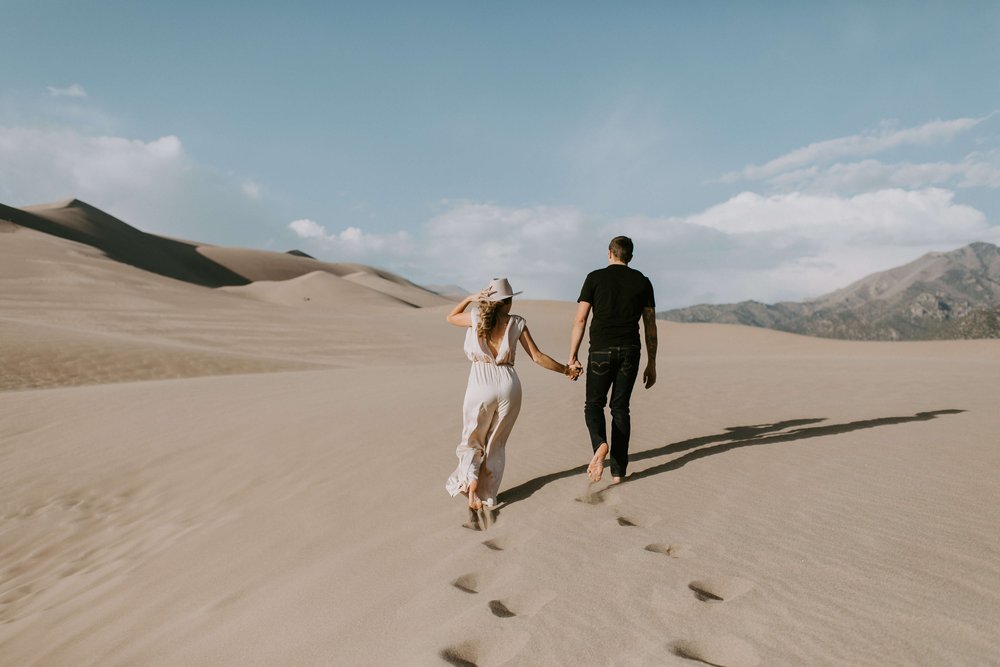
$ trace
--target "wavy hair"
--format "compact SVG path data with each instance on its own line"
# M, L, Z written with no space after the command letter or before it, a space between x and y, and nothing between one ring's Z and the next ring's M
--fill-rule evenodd
M512 302L512 298L508 298L501 301L480 301L478 304L479 320L477 324L477 335L484 338L488 336L493 329L497 325L498 316L497 312L501 306Z

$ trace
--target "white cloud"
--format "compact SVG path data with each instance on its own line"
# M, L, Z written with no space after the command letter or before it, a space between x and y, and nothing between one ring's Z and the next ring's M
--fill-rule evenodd
M30 201L71 196L83 196L119 190L134 190L151 187L170 173L182 170L190 165L177 136L166 136L148 142L120 137L88 136L69 129L43 129L11 127L0 127L0 154L4 162L0 166L5 197L14 195Z
M241 189L248 198L254 200L259 200L262 196L262 189L260 185L252 181L244 181L241 185Z
M927 146L948 141L980 124L985 119L965 118L898 129L886 125L875 132L815 143L759 166L749 166L741 176L765 181L771 192L744 191L692 215L680 217L594 216L575 206L508 206L487 202L441 200L441 211L426 221L405 244L387 244L388 235L369 234L356 228L333 234L303 226L314 238L342 253L348 250L349 235L356 237L353 257L394 270L420 282L438 284L456 283L474 288L494 276L506 275L529 298L574 299L584 274L604 264L608 239L623 232L636 240L635 266L654 279L661 309L701 302L802 300L830 292L866 275L908 262L927 252L951 249L978 240L1000 242L1000 226L991 226L984 212L956 200L955 188L1000 187L1000 163L997 152L973 153L956 162L942 161L884 163L876 159L842 160L906 146ZM641 150L625 138L615 139L622 123L608 121L607 141L597 140L587 149L594 165L616 161L615 156Z
M590 231L582 212L570 207L509 207L488 203L453 201L446 203L447 209L426 221L418 232L372 233L352 226L335 233L309 219L296 220L289 224L291 230L316 250L332 254L334 260L345 256L396 271L411 279L428 284L456 283L466 285L484 284L494 276L507 276L514 284L531 285L532 298L552 298L565 292L568 276L574 276L580 258L589 254L594 262L600 262L604 255L600 242L590 248Z
M391 257L399 258L407 256L413 250L410 235L404 231L387 234L373 234L365 232L358 227L350 226L337 233L328 232L326 227L310 219L297 219L287 225L299 238L311 241L320 249L341 254L345 253L353 256L386 254Z
M269 212L259 203L249 200L238 184L213 168L199 163L186 153L180 138L170 135L148 141L117 136L96 136L68 128L0 126L0 202L11 205L28 205L78 197L144 230L207 242L245 245L261 242L271 235Z
M960 173L961 178L958 183L958 187L970 188L981 187L1000 188L1000 151L994 150L984 154L974 154L967 157L963 164L963 169Z
M593 240L604 234L598 221L588 219L580 210L573 207L513 207L466 201L451 202L449 209L429 220L423 230L424 253L427 263L435 269L433 282L453 282L470 285L485 284L491 277L506 276L513 281L531 285L536 298L550 297L567 289L565 277L573 275L580 260L591 254L596 262L604 258L600 243L591 248ZM456 275L461 276L460 281L452 278Z
M909 262L927 252L951 249L978 240L1000 242L1000 228L990 226L984 214L975 208L955 202L953 191L937 188L917 190L889 189L852 196L791 194L765 196L747 191L684 220L646 224L651 239L658 237L665 241L656 248L667 260L659 274L660 284L684 286L680 303L737 301L751 299L763 301L796 300L814 297L846 285L869 274ZM678 248L669 230L677 225L692 226L702 231L713 230L721 236L700 243L689 233ZM695 257L694 263L682 260L688 247Z
M51 86L47 86L47 89L50 95L54 97L86 97L88 96L84 88L79 83L74 83L69 86L63 88Z
M985 216L975 208L955 203L953 191L937 188L920 190L888 189L849 197L795 193L765 196L750 192L741 193L725 202L686 219L687 223L713 228L731 234L770 232L809 234L826 239L860 239L867 243L877 241L904 243L911 237L921 242L933 239L944 241L966 237L987 227Z
M293 230L300 238L308 239L317 238L325 238L327 235L325 228L317 223L309 219L298 219L293 221L289 224L289 228Z
M816 142L789 152L761 165L749 165L739 172L732 172L723 176L723 181L750 180L765 180L782 173L819 163L823 163L849 156L866 156L908 145L924 145L948 141L961 133L969 131L993 115L983 117L932 121L919 126L899 129L886 124L872 132Z
M1000 168L979 156L971 155L960 162L897 163L887 164L873 159L850 163L837 163L825 169L813 167L786 172L768 179L768 183L779 190L851 193L890 188L922 188L932 186L940 186L1000 188Z
M529 298L574 299L585 273L604 265L608 240L619 233L630 235L636 243L635 267L652 277L661 309L701 302L800 300L832 291L866 275L915 259L926 251L951 249L975 240L1000 241L1000 234L977 209L955 202L952 190L930 188L912 191L892 189L852 196L791 194L769 195L745 192L697 214L682 218L598 218L573 207L511 207L482 202L452 201L404 243L388 243L394 235L373 235L352 227L335 234L309 220L296 221L289 227L319 248L351 254L360 261L386 267L424 284L457 283L473 288L496 276L506 276Z
M529 298L574 299L586 272L604 266L608 239L625 232L636 240L635 266L654 279L661 309L707 301L803 299L831 291L865 275L909 261L928 251L949 249L977 240L1000 242L1000 234L981 211L955 200L956 188L1000 188L1000 153L972 153L957 162L885 163L873 158L850 162L839 158L882 147L943 140L966 130L979 120L962 119L861 136L857 141L823 142L784 162L762 181L771 191L735 193L726 200L685 217L620 217L591 214L575 206L507 206L491 202L441 200L438 211L413 230L387 231L300 218L289 223L286 235L301 239L318 255L337 261L350 260L381 266L424 284L461 284L473 289L495 276L506 276ZM140 139L61 128L22 125L0 127L0 203L23 205L78 197L148 231L227 245L259 245L276 235L258 183L231 176L194 160L178 136ZM613 140L605 146L614 163Z

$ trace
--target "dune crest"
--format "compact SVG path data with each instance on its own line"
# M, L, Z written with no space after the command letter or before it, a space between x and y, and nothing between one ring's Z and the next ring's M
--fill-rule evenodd
M317 260L300 251L285 253L261 250L224 247L165 237L144 232L77 198L53 203L15 208L0 204L0 219L42 232L95 247L113 259L153 273L202 286L214 287L244 285L256 281L283 281L318 271L324 271L336 276L354 275L354 282L418 307L445 305L452 301L388 271L354 263L330 263Z
M283 281L257 281L245 286L221 287L223 291L282 305L299 307L320 308L363 309L370 306L413 307L410 303L380 291L371 289L358 284L348 278L343 278L324 271L318 270Z

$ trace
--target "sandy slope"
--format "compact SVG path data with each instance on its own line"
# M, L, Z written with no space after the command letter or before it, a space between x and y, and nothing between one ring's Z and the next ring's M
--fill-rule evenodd
M415 310L410 301L329 273L311 272L286 281L261 281L248 285L208 289L110 259L101 249L8 224L0 232L0 365L0 388L9 389L314 367L383 364L421 354L419 342L397 324L398 314ZM438 318L421 312L408 324L428 331L438 328ZM303 259L280 253L268 253L280 268L288 258ZM345 274L358 274L357 265L346 265Z
M581 412L584 388L518 358L526 402L509 447L502 508L488 531L469 530L461 502L446 496L442 486L453 465L467 365L460 353L462 332L443 323L447 306L415 309L321 277L317 308L298 304L303 283L255 286L273 297L263 300L184 283L110 260L86 246L20 228L0 238L0 351L7 391L0 392L0 663L13 665L202 664L510 664L675 665L698 664L994 665L1000 650L1000 533L993 510L1000 502L997 396L1000 389L1000 344L989 341L896 344L825 341L739 327L661 324L660 384L635 396L632 478L619 488L589 487L581 471L588 451ZM573 304L517 302L542 349L563 357Z

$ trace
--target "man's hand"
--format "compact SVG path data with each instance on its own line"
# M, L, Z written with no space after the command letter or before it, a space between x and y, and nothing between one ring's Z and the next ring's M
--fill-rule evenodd
M656 380L656 370L655 365L648 364L645 369L643 375L643 382L646 389L651 388L655 384Z
M576 381L583 371L583 367L581 363L576 359L570 359L566 364L569 370L567 376L574 381Z

